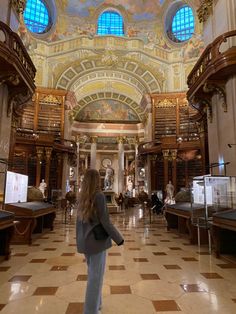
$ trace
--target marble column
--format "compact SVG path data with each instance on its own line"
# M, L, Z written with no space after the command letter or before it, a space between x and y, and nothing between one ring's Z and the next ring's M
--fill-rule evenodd
M57 189L62 189L62 155L61 153L57 153L56 155L57 159Z
M136 137L135 146L135 189L136 193L138 193L138 189L137 191L138 185L138 151L139 139L140 138Z
M96 158L97 142L97 138L98 137L94 136L92 137L91 138L91 144L90 159L90 168L92 169L96 169Z
M149 197L151 197L151 156L149 155L148 154L147 158L145 170L145 177L146 183L145 185L147 189L147 194L148 192Z
M75 168L75 191L78 199L79 187L79 173L80 157L79 155L80 151L80 143L78 139L77 142L77 164Z
M45 181L47 185L47 187L49 187L50 173L51 156L52 152L52 148L50 147L45 147L46 162L45 175Z
M168 162L169 154L169 150L163 150L162 153L163 153L164 161L164 190L168 182Z
M62 175L62 196L65 197L66 191L66 183L68 179L69 181L69 169L68 158L68 154L64 154L63 157L63 166L62 170L63 168Z
M11 121L12 117L11 113L8 117L7 111L8 113L8 90L6 85L1 85L0 83L0 159L1 157L2 161L0 164L0 194L3 194L4 192L5 173L7 169L7 165L9 154L9 145L11 137Z
M37 160L36 169L36 187L38 187L40 183L41 177L41 166L44 153L44 151L43 147L36 147Z
M175 149L174 149L170 150L170 151L172 159L172 183L174 186L176 192L177 190L176 191L177 186L177 165L176 161L177 155L177 150Z
M123 193L124 189L124 141L123 137L119 137L118 140L118 193Z

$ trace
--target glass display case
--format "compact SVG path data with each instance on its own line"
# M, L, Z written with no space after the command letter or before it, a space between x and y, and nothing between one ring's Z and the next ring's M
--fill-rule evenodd
M192 216L192 224L198 227L198 243L200 246L200 227L208 230L209 251L211 251L211 243L210 228L212 224L213 214L220 212L231 210L236 208L236 177L218 176L205 175L193 178L191 198Z
M203 204L206 211L206 214L208 217L210 213L235 208L236 204L236 177L217 176L205 175L206 176L196 177L193 179L192 192L192 204Z

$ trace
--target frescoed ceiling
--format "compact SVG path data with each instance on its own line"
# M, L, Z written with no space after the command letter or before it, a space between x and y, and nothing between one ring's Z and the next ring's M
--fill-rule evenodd
M166 2L172 2L174 1L162 0L104 0L106 1L100 0L60 0L62 5L67 8L67 14L72 15L77 15L81 17L89 17L99 6L104 5L121 6L132 16L133 20L137 21L146 20L151 20L155 18L160 14L161 10L161 6ZM188 1L198 5L201 0L194 0L192 1Z

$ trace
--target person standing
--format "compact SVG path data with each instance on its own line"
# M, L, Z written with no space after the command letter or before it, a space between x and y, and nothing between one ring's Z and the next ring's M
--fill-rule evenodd
M98 171L94 169L90 169L86 171L79 196L77 220L76 223L76 233L77 251L84 254L85 256L88 268L88 273L86 293L84 307L84 314L96 314L100 313L101 305L101 299L103 279L105 269L106 255L106 250L112 246L112 240L118 245L122 245L124 241L123 237L116 227L111 223L107 209L105 196L100 187L100 177ZM102 225L106 235L100 239L96 240L95 230Z

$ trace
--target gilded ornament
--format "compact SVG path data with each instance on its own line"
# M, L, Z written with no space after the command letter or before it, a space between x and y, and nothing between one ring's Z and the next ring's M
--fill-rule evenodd
M23 14L26 4L26 0L12 0L12 7L14 8L18 15L21 14Z
M200 6L197 11L198 17L200 22L205 22L208 18L211 12L213 3L213 0L202 0Z

